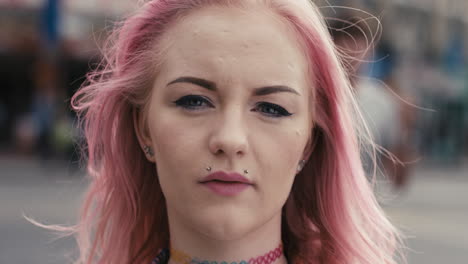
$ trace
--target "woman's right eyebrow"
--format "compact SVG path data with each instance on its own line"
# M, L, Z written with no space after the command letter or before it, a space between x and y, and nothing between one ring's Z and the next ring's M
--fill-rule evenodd
M216 85L215 83L204 79L194 77L190 77L184 76L185 77L180 77L168 83L167 86L168 86L175 83L180 83L184 82L187 83L191 83L202 87L212 91L216 91L217 90Z
M167 86L176 83L189 83L194 84L207 89L211 91L216 91L217 89L216 85L214 82L200 78L187 76L183 76L176 79L168 83ZM283 92L294 93L292 94L301 95L296 90L290 87L283 85L273 85L275 86L270 86L255 88L253 94L256 96L261 96L270 94L274 93Z

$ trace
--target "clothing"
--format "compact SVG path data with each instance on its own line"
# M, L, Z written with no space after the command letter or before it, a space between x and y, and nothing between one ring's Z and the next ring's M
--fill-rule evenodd
M156 257L151 263L152 264L167 264L170 258L170 253L169 249L162 249L158 255ZM191 264L192 263L201 264L210 264L208 261L198 262L196 260L192 260ZM238 264L247 264L247 262L246 261L242 261ZM223 264L227 264L229 263L223 262L220 263ZM251 262L249 261L249 263L253 263ZM213 262L216 263L218 262Z
M170 256L170 252L169 249L162 249L158 255L156 257L151 263L152 264L167 264L169 260Z

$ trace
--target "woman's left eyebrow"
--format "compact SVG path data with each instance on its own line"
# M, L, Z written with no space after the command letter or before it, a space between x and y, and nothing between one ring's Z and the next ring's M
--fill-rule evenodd
M211 81L200 78L188 76L184 76L176 79L172 81L167 84L168 86L175 83L185 82L186 83L191 83L202 87L212 91L216 91L217 87L215 83ZM292 94L300 95L296 90L288 86L282 85L273 85L275 86L270 86L255 88L252 93L256 96L262 96L274 93L285 92L294 93Z
M262 87L254 89L254 95L259 96L267 95L269 94L281 92L287 92L292 93L298 95L300 95L296 90L290 87L282 85L275 85L277 86L272 86Z

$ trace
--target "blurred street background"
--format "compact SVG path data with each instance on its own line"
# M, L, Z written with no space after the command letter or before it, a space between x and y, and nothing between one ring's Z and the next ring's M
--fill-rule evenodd
M364 116L377 143L392 152L404 165L394 164L384 155L378 155L380 168L376 193L384 209L392 220L407 236L409 264L468 264L468 27L468 0L316 0L327 19L334 42L345 54L359 59L344 61ZM54 239L54 234L28 223L23 216L27 216L46 224L70 225L75 223L82 194L86 187L86 172L80 164L76 145L81 139L75 116L69 105L70 98L83 82L85 73L100 61L99 48L115 22L129 14L143 1L131 0L0 0L0 264L45 263L68 263L75 255L73 238ZM366 12L378 17L379 22Z

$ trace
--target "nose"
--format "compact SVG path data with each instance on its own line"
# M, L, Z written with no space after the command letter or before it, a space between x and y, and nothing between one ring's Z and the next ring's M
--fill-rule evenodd
M227 114L221 115L213 125L211 130L212 132L209 141L209 148L212 153L217 156L225 155L229 158L242 157L247 151L248 145L247 132L246 126L243 121L241 114L237 113Z

